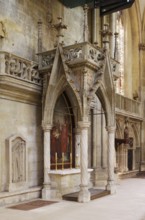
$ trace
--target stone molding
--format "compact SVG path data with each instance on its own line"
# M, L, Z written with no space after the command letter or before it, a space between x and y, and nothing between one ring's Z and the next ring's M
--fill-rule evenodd
M34 62L23 58L18 56L14 54L9 53L5 51L0 51L0 97L16 101L33 104L40 104L41 100L42 86L42 80L40 76L40 74L37 69L37 63Z
M79 120L78 125L80 128L81 129L88 129L90 126L90 122L86 121L80 121Z
M106 129L109 133L114 133L116 129L116 127L114 126L107 126Z
M50 131L52 129L53 125L52 124L48 124L43 121L42 122L42 128L44 131L45 132Z
M42 87L38 85L31 84L25 81L20 80L15 78L10 77L7 75L0 75L0 97L7 99L29 104L40 105L41 103L41 99Z

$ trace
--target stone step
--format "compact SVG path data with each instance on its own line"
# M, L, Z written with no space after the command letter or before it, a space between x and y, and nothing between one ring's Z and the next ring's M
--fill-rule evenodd
M131 178L135 176L136 176L139 171L135 170L134 171L130 171L123 173L119 173L118 175L119 179L122 179Z
M110 191L100 189L90 188L89 190L91 194L91 200L97 199L110 194ZM76 192L72 193L64 195L63 196L62 198L65 200L72 201L78 201L78 198L79 192Z

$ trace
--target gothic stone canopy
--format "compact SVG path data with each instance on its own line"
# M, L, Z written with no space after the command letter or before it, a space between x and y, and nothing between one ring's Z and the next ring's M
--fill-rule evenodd
M73 94L73 96L78 107L80 120L87 118L90 110L91 102L93 101L95 93L98 96L106 113L106 119L107 125L113 124L115 123L114 118L115 113L114 100L114 82L113 84L114 77L118 71L117 66L118 66L116 61L110 58L108 51L94 46L87 42L86 42L64 47L60 43L55 49L45 52L39 54L39 70L43 77L43 102L44 116L43 120L48 123L52 123L52 112L57 99L59 95L69 87ZM69 98L72 99L72 96Z

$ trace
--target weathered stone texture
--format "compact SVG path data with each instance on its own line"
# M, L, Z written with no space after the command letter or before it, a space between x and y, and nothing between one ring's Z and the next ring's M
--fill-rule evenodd
M43 165L42 158L42 154L38 152L42 151L42 147L41 142L42 144L41 127L41 110L38 106L26 104L18 102L7 100L1 99L0 102L0 118L2 119L0 125L0 134L1 132L0 141L1 145L0 152L1 157L0 158L0 168L1 166L0 173L0 190L3 191L6 189L6 185L8 181L7 171L8 165L8 161L6 161L6 144L5 140L11 136L17 134L22 134L24 138L25 137L27 141L28 153L28 178L29 186L34 186L41 184L43 175L42 173ZM39 168L36 171L35 167Z
M67 44L72 44L76 41L80 42L82 39L83 17L82 15L83 11L79 6L76 10L74 9L71 10L67 8L63 8L61 3L56 0L50 5L50 0L41 1L31 0L32 1L27 0L23 1L18 0L16 1L11 0L7 1L0 1L0 20L4 22L7 34L0 44L0 49L8 51L29 59L34 60L38 60L36 55L37 51L38 44L37 46L38 40L38 30L37 23L40 18L43 23L42 31L43 33L43 49L44 51L54 47L54 39L56 35L56 31L49 25L50 17L52 17L52 22L53 24L58 22L57 17L62 17L65 24L69 27L66 31L67 38L63 38L65 39Z

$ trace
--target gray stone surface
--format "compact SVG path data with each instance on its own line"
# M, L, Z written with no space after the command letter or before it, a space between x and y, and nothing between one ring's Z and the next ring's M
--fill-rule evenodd
M114 195L111 195L94 200L88 203L82 204L75 202L63 201L50 205L30 211L25 211L15 210L4 208L0 208L0 219L7 220L15 219L16 220L34 220L32 219L39 220L45 220L49 219L60 220L75 220L73 219L80 220L92 220L96 219L101 220L144 220L145 218L145 211L144 207L145 201L145 194L144 179L135 179L131 178L133 179L122 180L120 186L119 184L117 189L118 193Z

